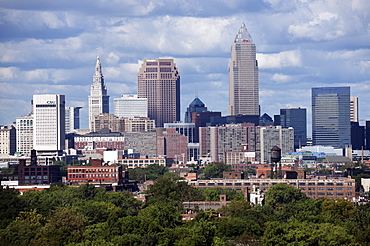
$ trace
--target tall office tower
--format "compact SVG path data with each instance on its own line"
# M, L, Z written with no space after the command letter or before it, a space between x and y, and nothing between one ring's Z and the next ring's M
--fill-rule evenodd
M247 30L245 24L243 23L232 45L231 52L231 58L229 66L229 102L228 115L237 115L241 114L246 115L259 115L259 89L258 68L258 64L256 58L256 47L251 36Z
M122 95L121 98L115 98L114 101L114 115L121 118L146 117L148 117L148 102L147 98L140 98L139 99L137 95Z
M293 127L294 131L294 147L295 149L300 148L307 145L307 123L306 110L307 109L303 108L298 107L300 108L294 108L280 109L280 115L275 115L274 117L276 120L275 125L279 125L283 127L284 128Z
M350 145L351 141L350 136L351 136L350 132L351 128L350 123L350 87L321 87L319 88L312 88L312 131L313 145L331 146L337 148L344 148Z
M16 146L17 152L18 152L25 155L30 156L31 152L33 148L33 115L29 114L29 115L21 117L17 117L16 120L16 142L17 142Z
M65 149L65 96L57 94L42 94L38 95L33 95L33 107L34 117L33 124L34 128L33 135L33 148L37 151L38 155L61 155L63 150Z
M98 115L101 113L109 113L109 97L107 94L107 89L105 84L104 83L104 79L101 68L100 58L98 56L97 58L95 70L95 73L93 77L93 84L91 85L91 89L89 99L89 128L92 132L92 123L94 120L94 116Z
M79 110L83 107L66 107L65 112L65 124L66 124L65 128L66 134L75 132L76 129L80 129L80 115Z
M148 98L148 117L155 120L157 127L163 127L163 123L172 123L180 120L180 74L173 59L152 59L150 60L144 60L142 65L138 74L138 98Z
M185 113L185 123L192 123L192 113L195 112L203 112L208 111L207 108L203 102L197 97L189 104L189 105L186 112Z
M358 97L356 96L351 96L350 99L350 121L353 122L358 122L359 119L358 118L359 113L358 106Z
M365 149L367 150L370 150L370 121L366 121L365 126L365 147L366 145Z

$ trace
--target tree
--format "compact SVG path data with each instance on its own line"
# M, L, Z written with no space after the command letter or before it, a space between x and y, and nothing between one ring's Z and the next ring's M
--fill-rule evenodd
M0 230L0 245L19 245L21 246L32 245L36 237L40 232L46 223L46 219L42 215L38 214L34 210L30 212L20 212L18 217L12 222L8 225L6 229Z
M218 210L224 214L224 216L238 218L244 218L248 216L248 213L251 208L252 208L251 203L245 200L233 200L235 201L231 201L228 205L225 205L221 208Z
M337 200L329 199L325 199L322 204L322 215L326 217L329 221L334 221L334 222L338 220L340 221L344 221L344 220L352 217L356 212L356 208L353 203L343 199L335 199Z
M292 186L284 183L280 183L270 187L266 194L266 196L265 200L267 204L271 206L275 209L280 209L286 204L293 202L302 201L308 199L309 199L305 194L300 191L300 189L295 188Z
M186 182L171 178L166 177L162 177L157 179L153 185L151 185L147 191L149 198L148 204L151 204L159 202L169 202L176 205L177 207L182 209L182 202L187 201L202 200L203 198L202 192L196 188L189 185Z
M58 207L52 212L48 218L48 222L42 230L41 235L36 242L42 245L64 245L70 243L77 243L82 242L85 229L85 226L87 221L84 215L78 212L75 208L71 207Z
M215 164L211 164L207 165L204 169L204 172L205 178L222 178L223 174L223 172L230 171L232 171L232 169L231 165L229 165L222 163L213 163Z
M5 228L10 222L16 218L20 211L24 209L26 205L23 201L19 196L19 192L17 190L7 187L4 190L2 186L0 186L0 229Z
M267 228L262 238L261 237L263 245L332 245L347 245L353 242L354 238L351 234L350 236L343 227L328 223L324 223L300 222L296 220L292 220L286 223L282 223L278 221L270 222L267 223Z

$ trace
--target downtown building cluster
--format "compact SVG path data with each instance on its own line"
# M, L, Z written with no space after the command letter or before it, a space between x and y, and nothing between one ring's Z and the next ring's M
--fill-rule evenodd
M271 148L278 145L283 155L291 155L308 145L321 146L329 146L339 149L347 149L347 157L351 157L352 149L363 150L370 150L370 121L366 121L366 126L360 126L358 116L358 98L350 96L350 87L332 87L312 88L312 139L308 139L306 108L297 107L281 109L279 114L272 118L266 114L261 115L261 107L259 103L259 79L258 62L256 58L256 45L243 22L231 46L231 57L229 65L229 98L228 115L222 116L221 112L209 111L204 103L197 97L190 103L184 115L184 122L180 122L180 73L174 59L144 59L137 75L137 95L123 95L119 98L114 98L114 113L109 112L110 97L104 79L100 57L97 57L88 103L88 119L89 129L79 129L81 107L66 107L66 99L64 95L54 94L38 94L33 96L31 111L28 115L17 118L15 124L4 125L0 130L0 154L4 155L3 161L13 159L9 156L27 158L34 149L39 160L39 164L48 165L57 160L68 162L78 159L101 158L111 163L126 164L129 168L142 167L156 163L167 165L175 163L206 165L210 163L219 162L237 166L237 170L244 170L251 164L270 164ZM106 160L104 151L115 151L115 158L111 156ZM303 162L292 161L293 165L304 167Z

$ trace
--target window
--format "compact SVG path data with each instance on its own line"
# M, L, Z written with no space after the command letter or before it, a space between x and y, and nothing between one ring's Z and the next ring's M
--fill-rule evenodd
M214 183L208 183L208 186L214 186Z
M232 186L232 183L226 183L226 186Z
M326 184L322 183L319 183L316 185L320 186L324 186Z
M206 186L206 184L204 183L199 183L199 186Z
M219 183L216 185L220 186L224 186L224 184L223 183Z

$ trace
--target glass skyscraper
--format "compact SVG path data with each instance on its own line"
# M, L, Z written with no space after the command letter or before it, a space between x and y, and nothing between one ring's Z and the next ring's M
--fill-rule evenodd
M231 52L231 58L229 66L229 102L228 115L260 115L259 108L259 89L258 68L258 64L256 58L256 47L244 23L243 23L236 36L232 45Z
M321 87L319 88L312 88L312 131L313 145L332 146L338 148L343 148L350 145L351 141L350 130L351 132L350 119L350 87Z
M284 109L280 109L280 115L275 115L275 125L280 125L284 128L293 127L294 131L294 147L295 149L300 148L307 145L307 128L306 109L304 108L288 108Z

